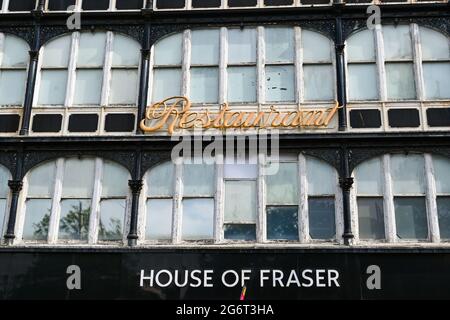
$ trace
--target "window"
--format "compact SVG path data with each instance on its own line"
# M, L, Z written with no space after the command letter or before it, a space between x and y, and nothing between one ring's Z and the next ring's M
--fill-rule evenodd
M81 159L69 158L46 162L36 167L29 172L26 177L25 189L26 197L24 205L25 213L22 219L23 227L21 233L22 241L47 241L51 243L59 242L94 243L109 241L122 241L124 236L124 226L127 203L128 191L127 181L129 177L127 170L120 166L107 160L86 158Z
M448 182L448 174L450 170L450 160L441 156L426 154L413 154L405 155L395 154L377 158L367 161L358 166L355 171L356 193L356 202L358 211L359 239L366 240L385 239L389 242L399 241L424 240L435 242L450 240L449 208L450 190Z
M16 11L30 11L36 8L36 0L9 0L9 3L8 10L13 12Z
M166 37L156 43L153 52L152 93L151 98L153 103L159 102L173 96L186 96L195 104L212 104L227 103L240 105L245 104L274 104L319 101L331 101L335 98L332 42L326 37L316 32L301 29L297 27L279 27L235 28L189 30Z
M17 37L8 34L0 33L0 106L10 106L19 107L23 106L25 94L28 60L29 62L29 46L25 41Z
M10 174L8 170L4 167L0 165L0 238L1 236L2 238L6 231L7 219L9 215L8 208L8 198L9 192L8 181L10 178Z

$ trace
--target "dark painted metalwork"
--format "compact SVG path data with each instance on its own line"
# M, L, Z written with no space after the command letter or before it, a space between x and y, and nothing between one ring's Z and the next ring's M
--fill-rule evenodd
M345 244L349 245L354 237L352 229L351 219L350 200L350 191L354 182L349 168L349 156L347 148L342 148L341 151L342 165L342 169L340 173L339 183L342 190L343 196L343 210L344 232L342 236Z
M339 16L336 19L336 39L335 44L336 66L337 92L337 97L340 108L338 112L338 127L339 131L345 131L347 128L347 120L346 93L345 60L344 51L345 45L342 32L342 20ZM338 10L340 11L340 7Z
M134 246L137 244L138 236L137 230L138 226L138 216L139 198L140 194L143 184L143 180L129 180L129 186L132 192L132 204L131 208L130 227L130 231L127 237L129 246Z
M140 81L139 84L138 109L138 114L136 127L136 131L139 135L143 133L139 125L141 120L145 118L145 113L148 99L149 79L150 60L151 48L150 40L151 26L150 22L147 22L145 26L144 39L142 44L141 57ZM145 10L142 14L147 14Z

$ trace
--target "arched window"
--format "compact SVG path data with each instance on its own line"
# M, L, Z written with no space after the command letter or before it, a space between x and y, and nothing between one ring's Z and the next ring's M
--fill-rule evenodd
M243 157L240 153L237 157L225 157L224 162L218 161L214 164L207 162L175 164L170 161L157 165L146 174L145 195L144 199L146 211L143 218L141 233L146 235L144 240L177 244L184 241L200 240L217 243L228 242L248 242L285 241L302 242L339 240L342 233L339 190L336 170L321 160L301 155L287 155L282 157L281 163L258 163L256 156Z
M107 160L88 158L62 158L57 160L44 163L34 168L26 175L24 193L26 195L20 231L18 237L24 241L46 241L50 243L61 242L94 243L106 241L119 241L123 240L125 217L127 205L129 173L125 168Z
M1 166L0 167L0 237L3 237L4 233L6 232L7 218L9 216L8 207L8 200L9 192L8 181L11 177L10 173L9 172L5 167Z
M188 30L165 37L155 44L153 50L152 94L150 99L154 103L173 96L186 96L195 104L217 104L227 102L231 104L284 103L296 103L314 101L331 101L335 99L334 87L333 56L332 42L326 37L317 32L303 30L298 27L278 27L232 28Z
M356 202L358 214L359 238L363 240L386 239L390 242L405 240L426 240L437 241L450 239L450 199L450 185L448 181L450 169L450 160L441 156L426 154L412 154L406 155L394 154L372 159L361 164L355 170L356 193L357 197Z
M116 114L113 107L132 107L136 105L137 99L140 46L138 42L131 38L117 33L109 32L74 32L74 33L57 38L44 45L41 51L40 76L37 82L37 91L34 108L39 114L33 118L33 132L58 132L65 129L69 132L96 132L102 129L108 132L132 131L133 127L128 129L116 130L118 119L112 119ZM54 108L68 108L70 113L66 128L62 127L62 119L63 113L54 113ZM105 118L104 128L99 128L99 106L110 107ZM120 120L134 124L134 114L132 120L123 118ZM52 126L47 125L52 122Z
M25 94L28 60L29 62L29 46L24 40L12 35L0 33L0 106L10 106L19 107L23 106Z

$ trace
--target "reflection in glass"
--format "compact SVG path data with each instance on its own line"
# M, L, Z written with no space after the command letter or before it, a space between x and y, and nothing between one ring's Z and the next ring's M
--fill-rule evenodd
M23 240L47 240L49 225L50 221L51 207L51 199L30 199L26 201L26 209L24 226L23 231Z
M400 195L403 194L425 194L425 164L423 155L403 155L399 154L391 156L391 171L394 194Z
M126 201L125 199L111 199L107 200L102 200L100 206L100 212L99 229L98 240L103 241L111 241L122 240L123 232L123 221L125 213Z
M267 175L266 180L267 204L282 204L286 205L289 204L293 205L298 203L298 176L297 163L279 163L277 174Z
M224 238L228 240L237 240L252 241L256 240L256 226L253 224L225 224L224 227Z
M309 223L310 235L312 239L330 239L334 238L336 233L335 226L335 202L334 198L330 197L317 197L315 198L309 197L308 201L309 215Z
M384 221L383 208L383 198L364 198L358 197L357 202L358 207L359 229L359 237L362 239L384 239L385 237Z
M450 197L446 197L442 196L443 197L437 197L437 207L439 222L440 233L441 239L449 240L450 238Z
M381 158L377 157L364 162L357 167L355 171L355 180L357 185L357 191L358 195L382 195L382 179L381 162Z
M397 235L399 239L428 239L428 230L425 201L425 197L395 197L394 200L397 231Z
M173 192L174 170L174 164L169 161L161 164L151 169L147 176L148 196L171 196Z
M213 239L214 221L214 199L184 199L182 202L183 211L182 224L182 240L198 240Z
M172 199L149 199L147 202L146 234L146 239L151 240L166 240L171 239L172 229Z
M78 159L73 158L65 160L62 197L71 197L90 198L92 195L93 186L94 182L94 173L95 163L94 159Z
M89 220L91 208L91 201L83 199L67 199L61 201L61 209L59 227L59 240L76 240L87 241L88 237L89 224Z
M200 164L185 164L183 168L183 196L192 196L207 195L212 196L214 193L214 165Z
M120 197L125 197L128 193L128 183L127 183L130 178L129 172L122 166L110 161L104 160L103 164L102 183L102 197L114 197L112 196Z
M267 239L272 240L298 240L298 206L267 206Z

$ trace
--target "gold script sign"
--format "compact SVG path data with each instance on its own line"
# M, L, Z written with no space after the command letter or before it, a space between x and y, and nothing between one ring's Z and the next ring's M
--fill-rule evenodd
M320 108L307 110L285 111L278 111L274 106L270 107L270 111L251 112L245 111L231 111L227 103L222 104L218 112L212 112L208 109L205 109L200 112L191 111L191 103L187 97L172 97L154 104L147 108L145 118L140 123L140 128L145 132L153 132L167 128L168 133L171 134L178 130L200 128L225 130L231 128L237 129L264 128L296 128L300 127L313 128L327 128L330 122L340 107L337 102L330 108Z

